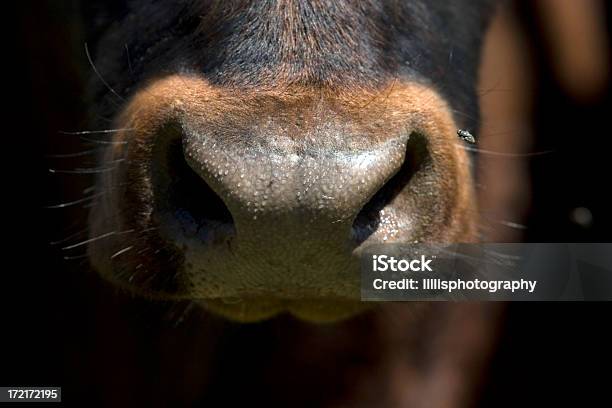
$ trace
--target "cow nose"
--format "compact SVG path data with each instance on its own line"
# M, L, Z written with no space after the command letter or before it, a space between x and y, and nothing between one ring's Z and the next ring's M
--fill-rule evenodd
M445 102L433 91L420 85L398 82L381 90L313 89L294 86L274 90L224 89L187 76L170 76L137 93L117 119L117 130L103 157L117 167L99 175L104 194L90 214L92 263L107 276L141 292L203 302L206 308L237 319L259 319L285 311L301 317L319 321L329 316L347 315L364 306L359 301L360 261L367 247L384 243L441 242L473 241L477 233L469 157L456 138L457 127Z
M355 245L362 241L376 228L378 212L408 181L423 158L415 153L423 146L419 135L402 134L377 140L371 137L342 134L318 134L297 138L289 134L276 134L257 137L252 134L242 137L229 137L220 130L195 128L182 124L174 124L166 128L157 142L158 158L164 162L153 181L159 208L165 208L165 213L178 220L183 231L187 231L205 241L233 238L242 242L249 241L254 245L275 242L282 246L303 244L309 241L327 242L333 246Z

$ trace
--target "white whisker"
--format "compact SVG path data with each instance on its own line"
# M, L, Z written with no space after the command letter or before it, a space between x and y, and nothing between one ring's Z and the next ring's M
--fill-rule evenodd
M48 206L47 206L43 208L52 209L63 208L75 205L92 200L105 194L105 192L101 192L96 194L72 201Z
M553 150L542 151L538 152L524 153L509 153L492 151L479 148L470 147L459 143L457 143L457 147L458 146L465 150L482 154L495 156L515 158L520 158L538 156L553 153Z
M62 250L68 250L82 246L92 242L113 236L117 234L117 232L116 231L113 231L91 238L88 239L75 244L70 245L62 248Z
M105 80L99 72L94 64L89 51L87 43L84 44L87 58L95 73L105 86L115 95L123 101L125 100L122 96L117 93Z
M133 248L133 246L129 246L127 247L122 249L113 254L110 258L111 259L113 259L118 256L127 252Z
M132 131L136 129L134 128L117 128L113 129L94 130L74 131L59 131L58 133L66 135L77 135L98 134L103 134L116 133L124 131Z

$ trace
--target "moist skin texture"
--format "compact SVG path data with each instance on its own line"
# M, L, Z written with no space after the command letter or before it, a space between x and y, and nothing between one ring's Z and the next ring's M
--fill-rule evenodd
M103 160L118 164L98 181L107 193L90 214L91 237L112 234L106 239L94 240L88 249L95 268L120 287L152 297L193 300L226 317L241 321L258 321L285 311L312 322L333 321L353 315L367 306L359 301L359 255L366 245L387 242L474 242L476 229L474 194L467 155L455 133L457 128L446 102L430 86L397 80L368 90L284 87L259 92L214 86L196 75L171 75L151 81L132 96L116 123L118 130ZM172 199L172 177L166 155L173 140L180 142L186 164L221 199L231 214L230 221L197 220L191 214L168 204ZM419 162L377 202L376 194L398 173L405 172L410 161Z

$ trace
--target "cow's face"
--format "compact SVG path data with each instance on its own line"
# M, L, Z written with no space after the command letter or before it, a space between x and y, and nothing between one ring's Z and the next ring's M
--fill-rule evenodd
M112 111L117 129L105 147L101 165L109 167L96 182L102 198L90 212L91 262L103 275L119 285L147 295L199 301L208 308L238 320L257 320L285 311L309 320L333 320L359 311L359 254L366 245L388 242L462 242L476 240L476 213L469 158L456 134L457 128L475 129L477 113L475 86L480 44L489 6L473 0L434 6L425 1L358 2L281 0L268 2L182 2L177 5L137 5L120 27L112 32L101 45L98 65L114 88L100 109ZM129 55L112 55L128 43Z

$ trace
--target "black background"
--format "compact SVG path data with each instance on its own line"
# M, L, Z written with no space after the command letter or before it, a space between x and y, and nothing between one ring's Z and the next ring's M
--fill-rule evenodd
M57 130L77 130L81 128L86 108L84 90L90 74L83 47L88 29L70 17L79 14L79 2L35 2L31 1L5 13L3 26L6 30L2 65L9 70L3 76L3 124L1 128L2 198L3 203L1 288L3 304L0 325L0 373L2 385L62 385L69 374L66 347L78 347L79 333L92 327L90 317L95 314L88 297L99 282L91 273L83 273L78 260L66 262L60 249L48 243L66 235L84 214L45 209L45 205L66 200L65 190L87 187L87 181L72 177L53 177L47 168L58 165L46 154L77 150L77 143L58 138ZM555 81L547 54L538 51L543 48L537 21L531 18L530 2L524 1L518 5L524 28L530 37L537 64L537 86L535 112L535 150L554 150L554 154L534 157L530 164L533 200L527 223L527 242L612 242L612 219L610 138L611 94L608 90L603 97L586 105L572 100ZM566 403L571 400L582 405L601 399L610 401L612 340L610 303L515 303L508 306L501 338L482 391L481 406L520 406L540 403L548 406ZM569 214L577 206L591 209L594 222L589 229L572 222Z

